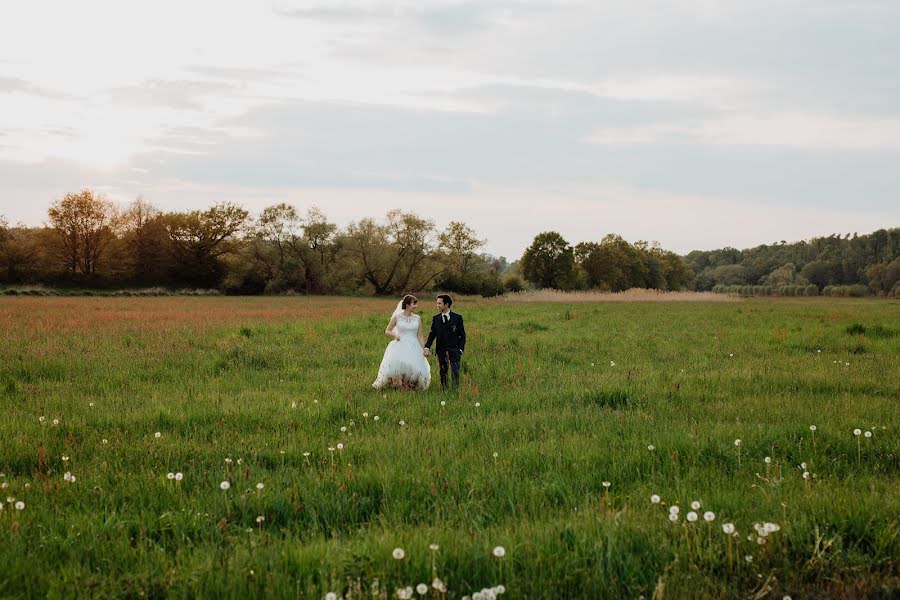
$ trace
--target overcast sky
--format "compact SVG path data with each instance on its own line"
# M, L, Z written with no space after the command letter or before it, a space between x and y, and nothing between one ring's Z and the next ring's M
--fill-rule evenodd
M462 219L488 240L487 251L515 259L540 230L558 230L571 242L596 241L612 231L631 241L654 240L675 251L790 241L836 232L867 232L900 224L900 2L893 0L671 0L667 2L582 0L263 0L43 1L0 0L0 215L31 225L41 224L53 199L88 186L123 204L140 195L162 210L203 209L220 200L234 201L254 212L277 202L319 207L339 225L399 207L433 218L438 227Z

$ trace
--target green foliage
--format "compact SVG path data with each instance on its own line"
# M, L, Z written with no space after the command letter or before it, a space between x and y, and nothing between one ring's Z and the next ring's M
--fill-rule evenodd
M458 394L374 392L370 387L383 351L387 300L280 298L193 298L182 302L214 317L196 321L174 311L171 299L35 298L0 299L0 391L0 480L7 484L0 499L0 597L122 597L321 598L328 592L370 591L375 579L390 598L397 587L433 581L432 564L455 598L502 582L509 598L750 598L767 585L771 597L893 597L897 592L900 522L896 356L900 353L893 305L839 297L808 302L537 304L459 300L470 334ZM755 522L781 525L762 547L748 537ZM715 522L684 522L693 499L715 514ZM729 566L726 521L738 529ZM669 523L667 506L681 506L679 523ZM21 512L6 504L7 495L26 502ZM395 546L407 552L402 562L390 558ZM852 436L857 427L874 432L871 438ZM503 560L491 556L495 545L506 548ZM167 480L167 472L183 472L182 481ZM803 480L801 462L814 477Z
M569 290L574 287L575 277L575 269L574 250L559 233L550 231L538 234L522 256L522 271L524 278L539 287L564 290Z

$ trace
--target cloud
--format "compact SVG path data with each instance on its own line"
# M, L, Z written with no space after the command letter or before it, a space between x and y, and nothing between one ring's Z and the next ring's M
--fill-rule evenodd
M698 143L720 145L778 146L801 150L832 151L878 150L883 151L900 151L900 117L887 118L794 112L762 114L737 114L690 120L653 123L625 128L608 128L599 130L584 138L588 142L598 144L654 144L665 142Z

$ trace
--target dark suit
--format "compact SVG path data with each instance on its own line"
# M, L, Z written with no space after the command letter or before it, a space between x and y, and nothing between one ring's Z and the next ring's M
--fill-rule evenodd
M430 332L424 346L430 350L432 342L436 341L436 350L439 364L442 389L446 389L448 382L448 370L452 371L453 385L459 385L459 373L462 353L465 349L466 335L462 315L450 311L446 323L443 318L443 313L438 313L433 318Z

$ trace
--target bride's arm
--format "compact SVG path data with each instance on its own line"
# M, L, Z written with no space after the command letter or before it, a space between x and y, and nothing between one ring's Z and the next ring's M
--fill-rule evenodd
M386 336L398 339L395 329L397 324L397 318L393 316L390 322L385 331Z
M417 336L420 346L424 348L424 338L421 320L421 316L419 319Z

